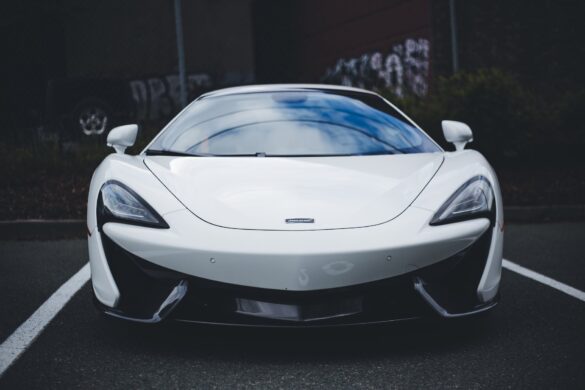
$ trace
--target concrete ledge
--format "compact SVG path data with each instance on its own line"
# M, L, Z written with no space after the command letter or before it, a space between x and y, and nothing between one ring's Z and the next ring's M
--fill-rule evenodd
M22 220L0 221L0 240L29 239L54 239L77 238L83 238L87 235L86 220L45 220L39 219L37 220Z
M528 222L542 222L565 221L585 221L585 205L552 205L550 206L510 206L504 208L504 217L506 222L513 222L517 223Z
M0 221L0 240L29 239L46 239L85 238L87 234L86 224L85 220L44 220L22 220ZM572 221L585 221L585 205L554 205L552 206L509 206L504 209L506 223L530 223L549 222Z

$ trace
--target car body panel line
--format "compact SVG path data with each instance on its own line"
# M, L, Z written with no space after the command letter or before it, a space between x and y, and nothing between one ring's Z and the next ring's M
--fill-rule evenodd
M414 277L414 288L419 294L440 317L447 318L457 318L475 315L491 309L497 305L498 301L497 299L475 307L468 311L458 312L450 312L435 300L425 287L424 281L419 277Z

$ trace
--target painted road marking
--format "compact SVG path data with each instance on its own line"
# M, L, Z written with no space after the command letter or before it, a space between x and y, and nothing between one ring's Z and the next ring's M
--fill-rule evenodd
M0 346L0 377L21 356L40 334L50 322L79 290L83 287L90 277L90 270L89 263L84 266L64 284L46 301L7 339ZM502 267L543 284L585 302L585 292L584 292L507 260L503 258Z
M20 357L50 322L69 301L75 294L79 290L83 287L90 277L90 269L89 262L74 275L56 291L22 324L0 345L0 376Z
M505 259L503 259L502 265L504 268L517 273L523 276L539 282L573 297L585 302L585 292L579 290L563 283L531 270Z

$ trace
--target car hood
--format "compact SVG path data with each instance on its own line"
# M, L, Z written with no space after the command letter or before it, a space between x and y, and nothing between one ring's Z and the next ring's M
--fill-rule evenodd
M144 162L152 173L195 215L206 222L223 227L241 229L274 230L309 230L355 228L384 223L400 215L414 200L432 178L443 162L443 153L371 156L290 158L270 157L186 157L146 156Z

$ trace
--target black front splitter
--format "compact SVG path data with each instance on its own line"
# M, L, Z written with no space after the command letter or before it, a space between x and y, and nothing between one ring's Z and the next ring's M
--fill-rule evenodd
M100 311L109 316L129 321L141 323L147 323L151 324L158 323L166 319L173 310L181 301L185 296L188 290L188 282L185 280L181 280L171 291L171 292L160 305L158 309L149 317L142 317L130 316L114 308L111 308L102 304L94 294L93 299L95 305Z

